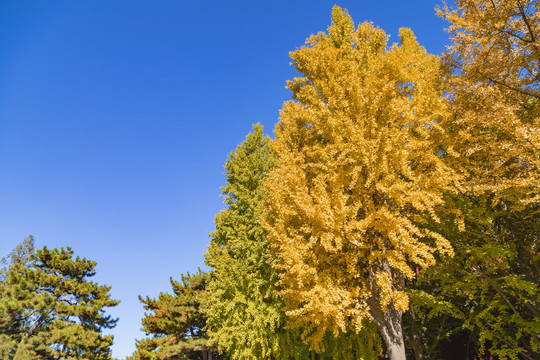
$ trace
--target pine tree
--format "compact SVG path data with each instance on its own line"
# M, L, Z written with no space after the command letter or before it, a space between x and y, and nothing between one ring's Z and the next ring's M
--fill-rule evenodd
M137 349L131 358L136 360L173 359L211 360L223 359L208 342L205 329L206 318L200 310L200 304L210 277L210 273L203 273L199 270L196 274L181 275L181 283L170 279L174 294L161 293L157 299L138 297L144 305L144 309L149 311L142 320L143 330L152 337L137 341Z
M277 261L276 267L280 272L281 295L285 301L287 315L293 319L293 325L303 328L308 340L314 344L320 343L326 331L345 331L350 327L362 328L362 319L372 319L380 331L390 359L406 359L400 318L410 304L404 282L415 277L415 267L427 268L435 264L435 253L452 254L450 243L439 234L415 223L420 214L438 220L436 209L444 203L443 191L454 191L459 179L457 174L443 162L441 143L445 130L439 125L448 114L442 81L443 70L438 58L427 53L418 43L410 29L400 29L400 44L387 48L387 37L384 32L368 23L360 24L356 30L350 15L335 6L328 34L321 33L307 39L307 45L291 53L294 65L301 75L288 83L294 99L285 103L275 133L273 148L280 159L265 183L268 198L264 225Z
M14 250L6 257L0 260L0 282L6 282L8 272L10 268L16 264L19 264L23 266L27 266L31 263L31 258L35 251L34 239L31 235L24 239L22 243L18 244Z
M118 301L110 299L109 287L99 285L87 279L94 275L95 262L79 257L73 258L73 252L70 248L49 250L45 247L28 257L28 251L14 251L23 256L13 257L6 276L0 287L0 356L4 359L87 359L98 360L111 358L112 336L102 334L102 330L113 328L118 321L105 314L105 308L118 305ZM33 242L31 237L22 244L22 248L33 252Z

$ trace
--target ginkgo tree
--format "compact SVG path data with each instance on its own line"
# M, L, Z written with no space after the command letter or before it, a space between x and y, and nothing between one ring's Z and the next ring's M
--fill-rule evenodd
M452 254L451 244L439 234L418 225L422 215L438 220L436 210L443 202L442 191L455 191L459 177L443 160L442 141L444 131L440 124L448 114L442 80L443 70L439 59L420 46L410 29L400 29L400 43L388 46L386 33L369 23L362 23L356 28L349 14L336 6L332 14L332 24L326 33L320 33L307 39L306 45L290 54L300 76L287 83L294 97L283 105L272 146L278 157L277 165L265 183L267 197L264 224L280 275L279 285L292 325L304 328L303 335L316 349L328 329L336 334L349 328L361 329L363 319L371 319L378 327L390 359L405 359L401 318L409 303L404 281L415 276L415 267L426 268L434 264L437 254Z
M234 360L264 359L287 360L314 358L316 354L301 342L300 329L288 329L287 318L282 310L284 305L277 292L276 282L279 274L272 268L271 258L265 238L266 232L259 223L265 197L263 182L268 173L273 169L276 159L269 146L270 138L264 135L262 125L256 124L246 139L229 155L225 167L226 184L222 189L226 207L215 218L216 229L211 235L210 245L205 256L206 264L213 268L212 275L202 298L202 310L207 317L206 328L210 340ZM361 334L342 333L336 338L327 333L323 341L324 351L319 351L319 360L367 360L376 359L380 351L380 338L366 335L374 328L368 325Z
M452 109L454 116L448 117L445 126L452 131L447 146L462 155L454 158L457 166L467 170L467 189L479 195L494 194L494 203L501 199L514 210L519 211L530 205L537 205L540 200L540 63L539 59L540 45L540 35L539 2L535 0L458 0L454 9L446 6L439 10L439 15L451 23L449 29L452 44L445 56L446 64L456 73L451 79Z
M453 199L460 209L466 224L466 231L459 233L449 225L439 228L451 240L456 252L455 258L435 271L431 270L426 274L438 290L437 301L446 300L458 310L453 315L463 320L463 327L477 337L478 351L496 356L501 359L537 359L540 351L540 306L538 301L540 276L538 241L540 229L540 63L538 59L540 28L540 2L532 0L457 0L454 7L445 6L439 10L439 15L449 21L452 43L444 57L446 65L455 73L449 76L452 116L446 118L444 125L449 131L445 147L456 155L445 160L465 173L463 184L467 192Z

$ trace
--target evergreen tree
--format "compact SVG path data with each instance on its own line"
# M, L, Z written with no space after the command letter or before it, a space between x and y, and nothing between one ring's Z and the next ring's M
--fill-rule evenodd
M49 250L46 247L28 256L33 250L33 240L29 238L11 254L11 260L5 279L0 284L0 358L5 359L78 359L98 360L111 359L112 336L102 334L102 330L113 328L118 321L105 314L104 308L118 305L118 301L110 299L109 287L99 285L87 279L94 275L95 262L79 257L73 258L73 252L70 248Z
M30 236L24 239L22 243L18 244L14 250L6 257L0 260L0 283L6 281L8 272L10 268L16 264L21 264L19 265L25 266L29 265L31 261L31 258L35 251L35 248L33 236Z
M205 332L206 318L200 310L200 304L210 277L210 273L199 272L193 275L181 275L181 283L170 279L174 294L161 293L157 299L138 297L144 305L145 310L151 311L142 319L143 329L150 338L137 341L137 349L131 360L178 359L207 360L223 359L209 343Z
M211 240L205 258L206 264L213 268L213 275L204 300L204 310L208 318L207 327L211 341L234 359L288 358L296 352L301 352L306 350L300 341L295 343L294 339L287 339L287 333L283 329L285 318L281 309L282 303L275 291L276 274L271 268L264 231L258 222L264 198L263 178L274 166L275 158L268 145L269 138L263 135L263 127L258 124L253 126L253 132L230 154L225 166L227 183L221 190L227 207L215 217L215 230L211 235ZM290 341L292 346L284 346L286 341Z

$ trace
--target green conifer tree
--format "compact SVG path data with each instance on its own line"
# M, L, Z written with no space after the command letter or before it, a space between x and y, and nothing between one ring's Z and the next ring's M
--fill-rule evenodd
M146 314L142 321L144 330L150 337L137 342L137 349L131 359L138 360L171 359L213 360L225 358L218 355L216 349L209 345L205 330L206 319L200 310L200 302L210 277L210 273L203 273L199 270L196 274L181 275L181 283L170 279L174 294L161 293L157 299L139 297L145 309L152 312Z
M268 145L269 138L264 136L262 126L255 125L245 141L230 155L225 165L227 184L222 190L227 208L219 213L215 219L216 229L211 235L211 243L205 256L207 265L213 268L213 277L207 289L207 295L204 299L204 310L208 318L207 327L211 341L217 343L220 349L230 354L232 359L254 359L276 357L282 348L280 338L283 334L284 315L281 311L282 303L275 291L274 284L277 278L270 265L264 231L258 223L264 192L262 185L263 176L274 167L275 158Z
M8 256L0 260L0 283L5 282L9 269L17 263L21 265L26 266L30 264L32 255L34 254L35 250L34 240L32 234L26 238L19 244L15 248Z
M119 302L110 298L109 288L87 280L95 274L95 262L79 257L73 258L73 252L70 248L49 250L46 247L29 256L26 250L33 251L33 241L30 237L12 253L5 279L0 282L0 359L74 359L103 360L111 358L112 336L102 334L102 330L113 328L118 321L105 314L104 308L116 306Z

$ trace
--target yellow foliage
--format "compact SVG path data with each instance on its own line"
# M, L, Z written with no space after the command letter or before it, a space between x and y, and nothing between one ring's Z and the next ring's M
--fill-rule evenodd
M443 161L440 143L444 137L442 122L449 113L441 82L443 71L439 59L429 54L417 42L411 30L400 29L400 43L387 47L387 34L369 23L360 24L355 30L349 15L335 6L328 34L320 33L307 39L306 45L290 54L294 65L302 75L287 83L294 99L283 105L272 146L279 158L277 168L269 175L265 184L268 196L264 225L281 274L279 287L294 326L305 326L304 336L316 347L325 331L346 331L349 325L360 328L362 319L371 316L367 300L376 299L380 308L406 311L408 299L401 284L415 276L414 266L427 267L435 263L435 252L452 254L452 247L446 239L421 227L416 219L428 216L436 219L435 210L443 203L442 191L452 191L459 178Z
M452 131L453 144L448 144L451 150L461 154L455 165L468 170L467 189L477 194L493 193L495 203L502 198L516 204L518 210L540 201L540 22L540 3L536 0L457 0L455 10L446 6L438 10L440 16L449 21L453 44L446 56L446 63L458 71L452 79L453 109L456 115L449 118L445 125Z

